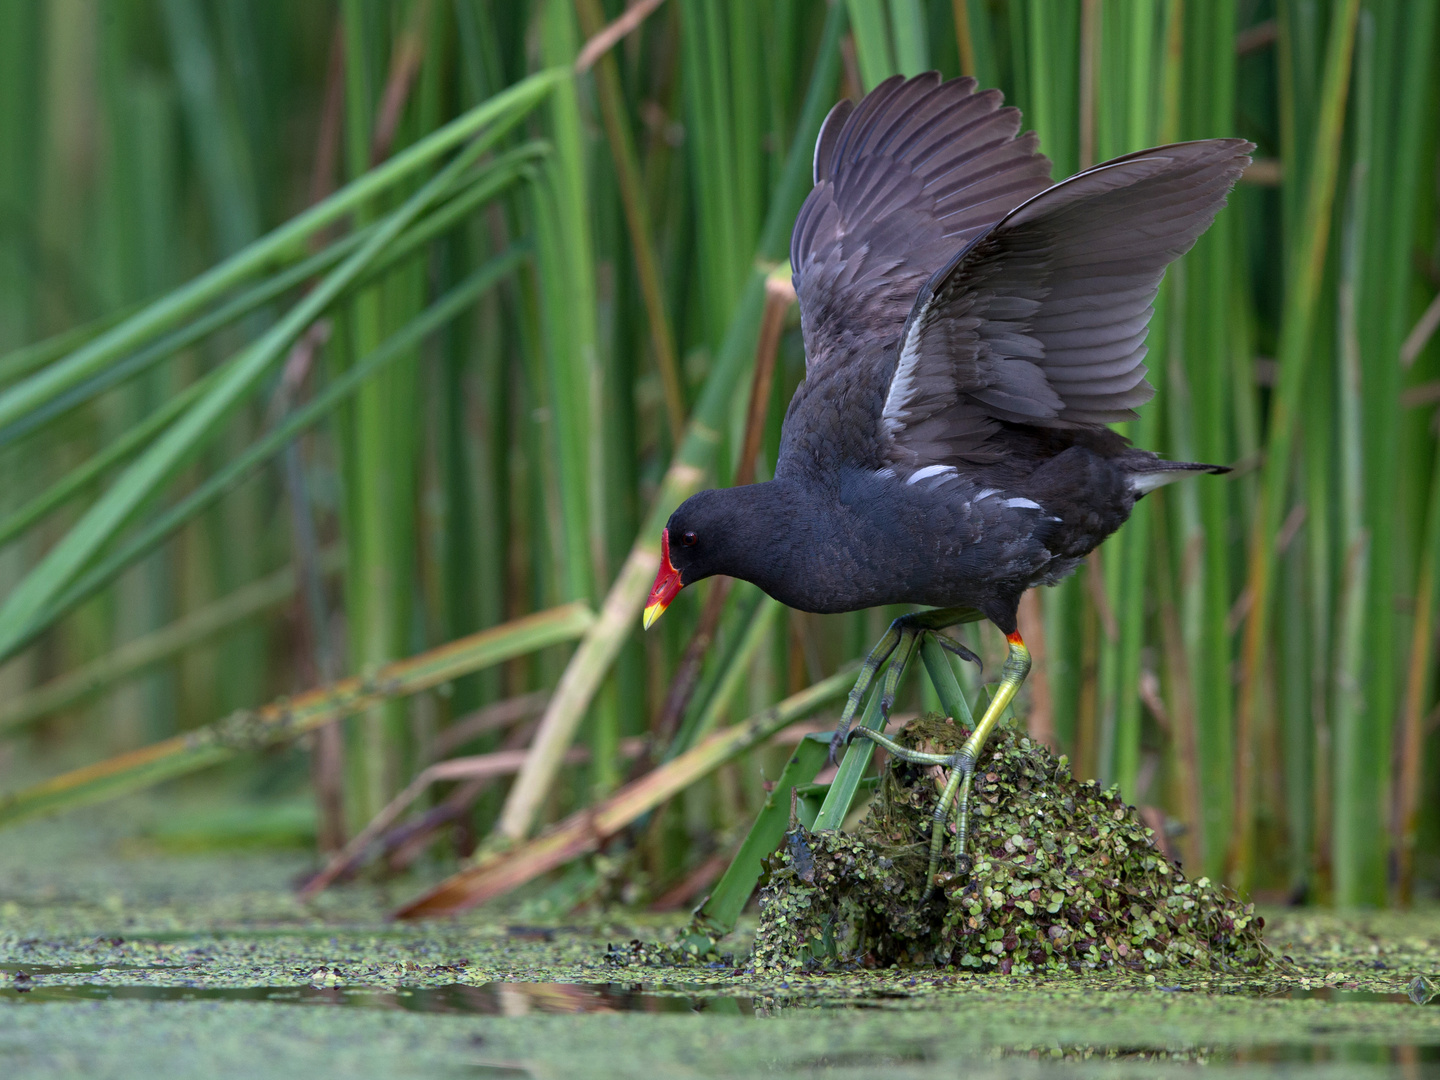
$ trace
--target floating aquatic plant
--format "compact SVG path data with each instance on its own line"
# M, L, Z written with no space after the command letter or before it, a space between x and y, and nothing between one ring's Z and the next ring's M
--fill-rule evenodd
M770 880L761 895L761 921L753 958L757 971L844 965L934 964L1010 974L1062 969L1151 971L1179 967L1225 970L1261 967L1270 959L1261 937L1263 921L1249 906L1203 877L1190 881L1156 846L1153 833L1112 789L1074 779L1065 758L1013 730L996 738L977 769L968 872L941 871L938 887L923 903L933 810L946 778L944 769L890 762L869 812L855 832L810 832L796 823L774 858ZM924 716L904 728L900 742L929 753L954 753L969 733L949 721Z

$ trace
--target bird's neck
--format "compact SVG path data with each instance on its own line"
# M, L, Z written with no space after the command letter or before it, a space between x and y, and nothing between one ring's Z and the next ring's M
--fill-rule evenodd
M842 518L834 498L801 482L783 479L730 489L723 496L732 512L725 515L729 529L721 558L717 559L713 571L751 582L786 605L808 611L834 610L829 598L837 591L837 576L845 573L839 557L845 546L837 532Z

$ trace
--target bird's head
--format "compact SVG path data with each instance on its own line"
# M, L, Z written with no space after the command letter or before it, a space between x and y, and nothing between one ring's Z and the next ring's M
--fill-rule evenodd
M682 588L717 573L734 572L729 555L734 535L735 492L743 489L704 490L688 499L675 510L662 533L660 566L644 611L643 624L647 630L658 619Z

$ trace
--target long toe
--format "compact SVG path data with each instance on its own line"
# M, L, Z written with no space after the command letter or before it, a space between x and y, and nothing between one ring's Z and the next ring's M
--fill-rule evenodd
M983 674L984 667L983 662L979 656L963 644L943 634L937 632L934 637L943 648L964 660L975 664L979 670Z

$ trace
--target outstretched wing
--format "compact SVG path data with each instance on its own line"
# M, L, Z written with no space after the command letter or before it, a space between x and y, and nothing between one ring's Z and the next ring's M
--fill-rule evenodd
M970 77L944 82L933 72L907 80L897 75L879 85L856 106L844 100L830 112L816 141L813 188L797 217L791 244L792 271L801 309L808 371L845 356L858 341L873 346L893 341L903 327L918 290L953 254L1015 207L1050 185L1050 161L1039 153L1033 132L1018 138L1020 111L1003 107L1000 91L975 92L976 82Z
M1002 421L1051 428L1095 426L1135 418L1134 409L1154 395L1143 362L1151 307L1166 267L1191 247L1212 222L1249 159L1251 144L1235 138L1177 144L1150 149L1096 166L1046 190L1015 209L935 273L914 300L882 417L893 461L916 469L960 460L978 463L994 460L997 452L986 441Z

